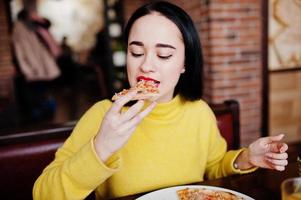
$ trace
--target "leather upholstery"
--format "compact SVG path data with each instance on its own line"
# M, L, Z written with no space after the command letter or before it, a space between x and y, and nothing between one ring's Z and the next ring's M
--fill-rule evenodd
M212 104L210 105L216 116L217 120L217 122L221 135L226 139L227 143L228 150L232 149L236 149L240 148L240 124L239 107L239 103L235 100L228 100L223 103L219 104Z
M54 158L54 154L58 147L62 145L64 139L49 139L51 140L44 141L15 144L0 147L0 161L1 165L0 170L0 178L1 176L0 186L1 190L0 197L6 197L6 199L32 199L31 193L34 182L41 173L45 166L51 162Z
M219 115L217 116L218 126L221 133L226 140L227 141L228 149L233 149L234 147L234 142L233 127L232 118L231 114L222 114L224 115Z
M63 143L70 133L72 129L70 126L66 128L53 128L53 130L43 130L32 132L14 134L0 137L0 199L15 199L13 200L21 199L23 200L28 199L32 199L32 189L35 181L41 173L44 168L54 159L54 155L56 151Z

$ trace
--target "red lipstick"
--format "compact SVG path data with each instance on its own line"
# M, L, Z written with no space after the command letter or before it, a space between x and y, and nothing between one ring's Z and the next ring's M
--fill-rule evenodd
M139 76L137 77L137 81L143 80L148 81L152 81L157 84L158 84L161 82L159 81L149 77Z

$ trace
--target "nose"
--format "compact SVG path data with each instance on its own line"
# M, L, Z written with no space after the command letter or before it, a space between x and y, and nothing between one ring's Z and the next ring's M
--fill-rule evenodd
M155 66L153 62L152 61L151 55L147 55L144 60L140 67L141 71L145 73L154 72L155 70Z

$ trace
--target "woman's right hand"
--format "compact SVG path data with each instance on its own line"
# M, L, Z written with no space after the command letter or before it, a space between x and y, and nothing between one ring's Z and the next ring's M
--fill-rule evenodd
M141 111L144 105L144 100L139 100L125 112L122 113L122 107L131 100L137 93L137 91L131 91L126 95L117 100L113 103L111 107L105 115L103 120L99 131L94 140L94 144L96 152L100 158L104 162L115 152L122 148L127 142L135 130L138 125L143 119L147 115L152 111L156 104L155 102L151 103L147 108Z

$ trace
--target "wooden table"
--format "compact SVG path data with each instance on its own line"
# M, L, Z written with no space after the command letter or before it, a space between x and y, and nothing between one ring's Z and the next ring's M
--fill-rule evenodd
M242 175L236 175L218 179L214 180L209 180L194 184L196 185L205 185L221 187L237 191L245 194L257 200L280 200L281 198L280 185L283 180L287 178L294 177L298 176L298 170L296 161L296 157L301 153L301 143L289 145L289 152L288 150L289 158L289 164L285 171L281 172L273 170L261 169L258 170L253 173ZM120 198L117 199L121 200L132 200L144 194L139 194Z

